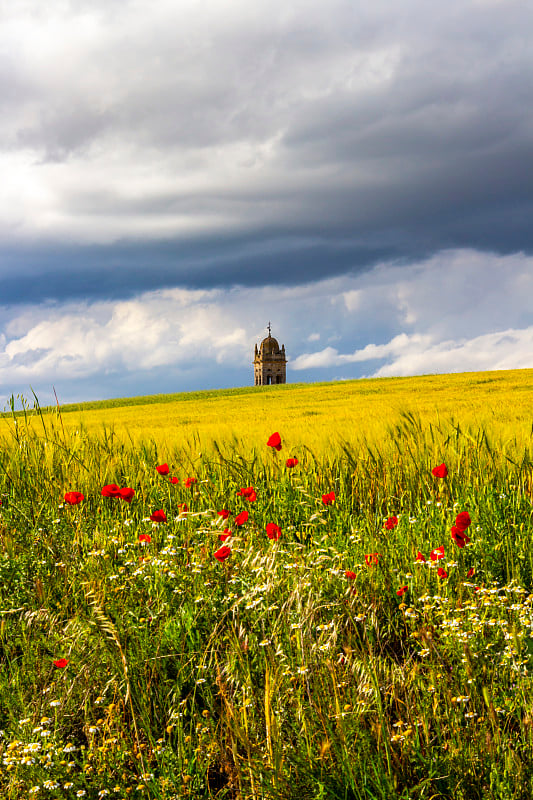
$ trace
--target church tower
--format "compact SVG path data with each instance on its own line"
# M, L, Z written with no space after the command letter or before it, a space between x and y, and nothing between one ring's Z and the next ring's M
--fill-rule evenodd
M286 358L284 345L280 348L277 340L271 336L271 325L269 321L268 328L268 336L261 343L259 347L255 344L254 371L254 385L257 386L277 384L286 384Z

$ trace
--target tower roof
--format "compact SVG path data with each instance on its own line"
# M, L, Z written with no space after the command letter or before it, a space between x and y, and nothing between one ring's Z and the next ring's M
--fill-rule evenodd
M260 350L263 355L267 355L277 353L280 351L279 343L275 338L269 335L263 339L260 346Z

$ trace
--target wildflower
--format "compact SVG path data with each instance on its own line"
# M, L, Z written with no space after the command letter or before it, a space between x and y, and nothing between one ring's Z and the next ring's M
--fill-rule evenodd
M452 526L451 531L451 536L459 548L462 549L465 545L471 541L470 537L469 537L463 532L455 526Z
M266 531L267 535L270 540L274 540L276 541L280 539L281 535L281 528L276 524L271 522L266 524Z
M245 510L238 514L235 519L235 525L238 527L242 525L247 521L249 517L249 513Z
M437 570L437 574L439 578L443 579L448 577L448 574L442 567Z
M100 494L104 497L120 497L120 488L115 484L108 484L103 487Z
M119 490L120 498L129 503L131 503L135 493L134 489L129 487L124 487Z
M229 528L225 528L223 532L218 535L218 539L222 542L226 541L226 540L232 536L232 532Z
M242 496L246 498L249 502L253 502L257 499L257 495L253 487L248 487L242 488L237 492L237 496Z
M441 547L435 548L433 549L430 554L430 559L433 561L437 561L444 558L445 553L444 552L444 546L439 546Z
M322 502L326 505L330 505L331 503L332 505L335 500L335 493L336 492L332 491L328 493L323 495L322 496Z
M354 580L357 576L358 575L354 572L349 570L346 570L345 573L345 577L349 580Z
M69 661L69 660L64 658L60 658L60 659L53 661L53 665L57 668L59 669L63 669L68 665Z
M299 462L297 458L293 457L295 458L288 458L286 461L286 467L289 468L293 468L298 465Z
M169 467L167 463L166 463L156 466L156 470L160 475L165 476L169 474Z
M279 433L275 431L269 438L267 442L267 446L274 448L278 451L282 450L281 438Z
M432 474L436 477L441 478L445 478L448 474L448 470L445 464L443 463L438 466L434 467L432 470Z
M456 517L455 526L460 532L464 532L471 524L471 520L470 516L468 512L460 512Z
M474 576L475 570L472 566L467 572L467 577L469 578Z
M217 512L217 516L218 515L222 517L222 519L226 520L230 515L230 511L225 509L222 510Z
M379 560L379 554L377 553L373 553L369 554L365 554L365 562L367 566L373 565L377 565Z
M69 505L76 505L80 503L80 502L84 500L84 496L81 492L75 491L72 491L65 493L64 498L65 503Z
M174 486L175 485L179 483L179 478L175 476L173 476L169 478L170 484L171 482Z
M148 543L148 545L151 541L151 537L148 533L143 533L139 535L139 542L144 543Z
M390 516L386 521L384 526L386 530L393 530L398 524L398 520L397 516Z
M229 557L231 553L231 549L228 545L224 545L214 553L214 557L221 563L225 561Z
M188 505L185 503L182 503L178 504L178 509L180 514L184 514L188 512Z
M150 521L160 523L168 521L165 512L161 509L153 512L150 516Z
M417 551L417 555L415 559L416 562L426 562L426 558L425 557L420 551Z
M184 482L184 484L185 488L189 488L193 485L197 483L197 479L194 477L188 477Z
M401 587L396 591L396 594L400 597L402 597L408 590L408 586L406 585Z

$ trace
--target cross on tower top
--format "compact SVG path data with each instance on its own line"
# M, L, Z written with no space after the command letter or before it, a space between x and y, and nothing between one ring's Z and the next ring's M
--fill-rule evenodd
M271 335L271 325L270 320L267 327L268 328L269 338Z

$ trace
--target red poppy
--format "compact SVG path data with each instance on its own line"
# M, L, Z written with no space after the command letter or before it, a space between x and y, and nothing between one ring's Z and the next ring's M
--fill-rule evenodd
M396 594L400 597L402 597L408 590L408 586L406 585L401 587L396 591Z
M60 659L53 661L53 665L57 668L59 669L63 669L68 665L69 661L69 660L64 658L60 658Z
M335 493L336 492L332 491L328 493L323 495L322 496L322 501L325 505L329 505L333 503L335 500Z
M272 447L279 451L282 449L281 438L279 433L275 431L269 438L266 445Z
M187 513L189 509L186 503L181 503L179 504L178 505L178 510L180 514Z
M64 498L65 503L69 505L76 505L80 503L80 502L84 500L84 495L80 492L75 491L72 491L65 493Z
M151 541L151 537L150 535L146 533L143 533L139 535L139 542L143 542L150 543Z
M131 503L135 493L134 489L129 487L124 487L119 490L120 494L120 497L125 501L129 503Z
M475 570L472 566L467 572L467 577L469 578L474 576Z
M237 496L242 496L246 498L250 502L256 501L257 497L256 493L253 487L248 487L242 488L237 492Z
M369 554L365 554L365 562L367 566L373 565L377 565L379 560L379 554L377 553L373 553Z
M189 488L193 485L197 483L197 478L193 477L188 477L184 482L184 487Z
M433 561L437 561L444 558L445 553L444 552L444 546L440 546L440 547L433 549L430 554L430 559Z
M276 524L271 522L266 524L266 532L269 539L276 541L280 539L281 535L281 528Z
M294 457L295 458L288 458L286 462L286 467L289 468L293 468L299 464L298 459Z
M445 464L443 463L438 466L434 467L432 470L432 474L436 477L441 478L445 478L448 474L448 470Z
M230 511L225 509L224 509L217 512L217 515L221 516L224 520L228 518L230 515Z
M228 545L224 545L214 553L214 557L220 562L224 561L228 558L231 553L231 549Z
M240 512L236 517L234 522L237 527L241 526L242 525L247 521L249 517L249 514L247 510Z
M167 463L166 463L156 466L156 471L161 475L165 476L169 474L169 467Z
M437 570L437 574L439 578L443 579L448 577L448 573L442 568L440 568Z
M173 476L169 478L170 483L174 484L175 485L179 483L179 478L175 476Z
M222 542L226 541L226 540L232 536L232 532L229 528L225 528L223 532L218 535L218 539Z
M466 530L470 526L471 522L470 516L468 512L461 512L456 516L455 525L458 530L462 532Z
M101 491L101 495L104 497L120 497L120 488L115 484L110 484L104 486Z
M465 545L471 541L470 537L469 537L463 532L459 530L456 526L452 526L451 531L451 536L459 548L462 549Z
M153 512L150 516L150 520L154 522L162 523L167 521L167 518L165 512L161 509Z
M419 551L417 551L417 555L415 561L418 562L426 562L426 559L424 555Z
M346 570L345 573L345 577L349 580L354 580L357 576L356 572L348 570Z
M393 530L398 524L398 519L396 516L392 516L387 519L387 520L384 525L385 529L388 530Z

